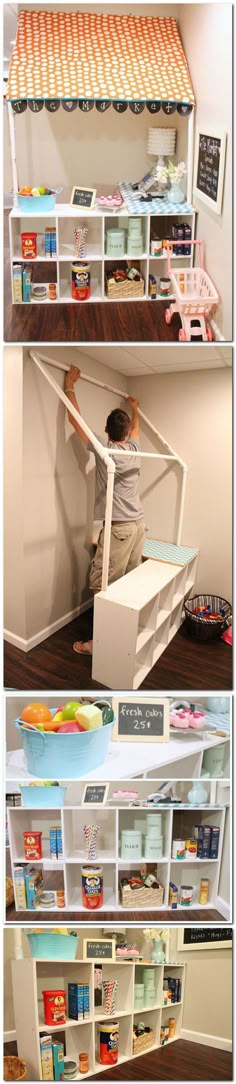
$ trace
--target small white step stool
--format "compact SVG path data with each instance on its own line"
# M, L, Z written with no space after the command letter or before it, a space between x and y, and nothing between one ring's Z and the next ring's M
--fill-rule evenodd
M176 633L183 620L183 603L192 590L195 581L198 551L196 550L148 539L144 543L144 561L140 566L110 585L106 592L102 591L95 596L94 605L93 656L92 680L115 690L126 690L137 689Z

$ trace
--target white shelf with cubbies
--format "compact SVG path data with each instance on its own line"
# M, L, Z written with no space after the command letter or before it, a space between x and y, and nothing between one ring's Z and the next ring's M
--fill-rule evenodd
M168 279L166 240L173 240L172 259L173 267L179 266L179 262L191 267L193 263L193 244L181 252L181 236L184 224L194 241L196 212L191 205L186 204L187 210L181 214L176 212L172 203L166 205L166 213L131 216L124 207L118 214L104 212L98 209L82 213L76 208L66 204L57 204L52 212L39 212L35 206L35 213L30 214L16 206L12 210L9 217L10 229L10 255L13 304L69 302L76 301L72 294L72 264L90 265L90 289L86 301L113 301L115 296L108 296L107 272L128 265L141 272L140 290L132 292L132 282L127 293L118 288L118 300L147 299L164 299L173 300L171 292L166 293L166 282L161 289L161 279ZM77 258L74 231L82 226L87 230L85 255ZM22 246L22 234L34 235L33 245L36 253L33 258L26 258ZM129 224L135 218L140 217L140 243L137 237L129 238ZM31 271L31 286L28 297L22 285L22 269ZM50 247L45 231L53 230L53 239ZM153 256L153 244L158 237L158 254ZM156 289L150 287L149 276L156 279ZM46 287L41 296L34 291L39 286ZM55 288L50 298L49 286L52 282ZM176 226L176 235L173 239L173 226Z
M207 909L216 905L224 844L225 805L216 802L214 787L213 801L198 805L183 802L180 809L177 805L146 806L144 793L139 805L106 805L101 808L90 804L87 808L81 804L54 809L26 808L19 806L8 809L8 828L16 910L29 913L35 910L60 911L62 916L70 912L83 912L92 921L94 911L121 913L130 908L133 913L144 911L158 913L163 910L181 911L184 916L195 907L201 906ZM95 902L90 883L88 895L84 891L85 877L93 881L94 867L98 878L97 898ZM85 830L89 825L95 839L91 854L86 847ZM34 867L33 896L29 892L29 873ZM58 857L55 852L55 831L59 834L60 846ZM33 856L40 832L39 858ZM34 852L26 857L29 840ZM191 891L186 895L183 890L188 885Z
M33 958L16 959L12 963L13 995L18 1056L27 1062L28 1079L33 1080L43 1080L40 1044L41 1037L55 1034L55 1041L61 1041L65 1058L76 1062L78 1070L73 1079L80 1079L84 1076L90 1077L112 1067L112 1063L102 1061L100 1051L100 1029L107 1024L106 1031L115 1023L118 1034L117 1065L128 1062L138 1055L159 1049L163 1045L181 1037L184 994L185 964L161 963L115 960L110 964L104 963L102 957L96 957L96 963L77 959L70 962ZM44 998L42 992L46 990L64 992L66 1001L66 1022L55 1025L44 1024ZM86 984L89 989L89 1014L87 1018L75 1020L69 1017L68 983ZM98 967L100 972L100 990L104 981L117 982L115 1008L111 1016L104 1011L105 1003L101 993L99 1005L96 996L97 985L95 972ZM85 1051L88 1056L88 1071L82 1074L79 1070L79 1055ZM135 1030L141 1019L145 1022L145 1030L136 1038ZM167 1007L164 1002L168 995L169 999Z

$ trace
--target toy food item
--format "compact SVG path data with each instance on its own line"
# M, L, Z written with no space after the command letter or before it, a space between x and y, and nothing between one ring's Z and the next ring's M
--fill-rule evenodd
M37 860L42 858L42 831L31 831L29 832L23 832L24 846L24 852L26 860Z
M45 1024L50 1026L54 1025L56 1026L66 1023L66 995L64 990L57 989L59 990L47 990L42 991L44 1000L44 1014Z
M27 260L27 259L31 260L36 258L37 254L37 233L33 232L25 232L21 234L21 241L22 257Z
M67 722L60 724L59 723L58 729L60 733L70 733L81 732L82 728L80 726L76 721L77 720L68 720Z
M53 719L54 723L63 721L63 715L62 710L58 710L53 716Z
M194 712L190 714L189 720L189 724L190 728L197 729L202 729L203 726L205 721L205 713L203 712Z
M22 712L21 717L22 721L37 726L37 724L44 724L44 723L52 720L51 712L47 706L43 704L39 703L31 703L24 708Z
M80 726L84 730L93 730L102 727L103 723L103 719L101 710L93 704L88 704L80 707L75 713L75 717Z
M81 702L77 702L71 701L66 704L62 709L62 717L63 721L70 721L74 719L76 715L76 711L82 706Z
M188 729L189 727L189 713L185 712L180 712L172 713L171 711L171 717L170 715L171 722L171 726L177 728L184 729Z
M103 906L103 871L102 867L91 867L81 866L82 888L82 903L85 908L89 910L94 910Z
M31 196L32 192L31 186L24 186L19 189L19 194L22 195L27 196Z

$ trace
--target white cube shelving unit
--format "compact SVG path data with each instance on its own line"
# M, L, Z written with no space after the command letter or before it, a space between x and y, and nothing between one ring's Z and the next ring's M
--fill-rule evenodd
M76 1079L90 1077L112 1067L102 1065L99 1061L98 1047L99 1023L113 1018L104 1014L103 1010L95 1006L95 963L77 959L73 962L45 961L24 958L12 961L13 995L18 1055L27 1062L28 1078L33 1081L42 1079L39 1037L44 1034L62 1034L66 1055L79 1062L79 1053L86 1050L89 1057L89 1070L86 1075L78 1073ZM145 1018L146 1026L150 1026L154 1033L154 1041L148 1050L158 1050L160 1046L160 1029L162 1024L168 1023L169 1016L175 1017L176 1023L175 1035L173 1041L181 1036L184 994L185 965L173 962L166 964L141 963L116 960L111 964L102 963L103 979L111 976L118 978L117 1006L113 1019L119 1022L119 1044L118 1065L140 1055L133 1054L133 1025L140 1019ZM90 1019L80 1022L67 1019L66 1024L55 1027L45 1026L43 1022L43 1006L42 989L67 989L68 982L88 983L90 990ZM154 1007L135 1011L134 1006L134 983L141 980L143 968L150 966L156 970L156 1002ZM181 1001L163 1008L163 980L166 975L171 977L175 976L181 979Z
M164 550L168 551L168 544L163 545L163 557L159 559L147 558L141 565L118 580L96 595L94 601L93 651L92 679L112 689L138 689L145 678L177 632L184 618L183 608L184 602L191 592L195 581L197 565L197 552L183 547L171 547L176 550L175 562L165 559Z
M187 219L192 231L192 240L195 235L195 209L186 203L187 210L182 209L182 213L176 213L173 204L166 202L166 212L159 215L146 214L142 216L143 252L140 257L125 256L112 258L106 255L106 231L108 227L113 228L122 227L128 229L129 212L124 208L118 214L102 212L98 209L83 213L68 204L57 204L52 212L37 212L37 200L35 196L35 212L30 215L15 206L10 213L10 252L12 291L12 300L14 304L12 271L14 262L31 266L45 264L50 268L50 263L56 265L57 302L73 302L71 290L71 263L76 261L73 228L82 224L88 228L86 255L83 262L91 263L91 302L109 301L105 289L105 273L108 268L127 259L131 266L138 266L144 277L144 296L138 300L147 300L149 296L148 289L149 273L161 276L167 275L167 258L164 252L156 258L151 255L151 239L158 220L158 229L163 239L166 232L166 222L169 228L172 222L180 224ZM30 261L24 260L21 254L21 232L33 231L38 233L37 257ZM47 226L56 228L56 254L52 257L46 257L44 251L44 231ZM174 266L185 265L192 266L193 258L193 245L190 256L174 255L170 258ZM30 303L45 304L45 299L41 302L33 298ZM47 296L46 303L55 304ZM34 275L34 285L37 285L37 275ZM163 299L159 292L156 298ZM24 305L30 302L19 302ZM168 295L169 301L173 295Z
M71 912L82 912L87 915L88 921L93 920L93 912L83 908L81 888L81 869L83 865L103 865L104 899L100 913L125 911L121 904L120 889L121 879L145 863L148 872L155 871L164 889L163 906L155 908L155 891L153 895L153 904L144 910L158 913L164 910L171 910L168 901L170 880L180 887L189 882L194 888L192 908L199 907L199 889L201 877L209 878L209 900L205 910L216 906L224 841L225 806L214 803L201 806L183 804L180 809L173 806L152 807L117 807L69 806L56 810L29 809L22 807L8 808L8 821L10 853L13 873L16 865L24 862L23 831L42 831L42 842L43 858L26 864L36 866L48 873L48 889L53 891L53 876L56 869L61 871L61 887L65 889L65 908L60 910L61 916ZM214 859L193 859L173 860L172 855L172 840L178 838L193 838L195 825L204 824L220 826L218 858ZM146 818L150 810L158 818L162 817L163 855L158 861L145 859L144 845ZM124 860L121 856L121 830L139 829L142 834L142 857L138 860ZM87 823L97 823L99 829L96 861L86 861L83 827ZM59 859L49 858L49 829L56 826L61 827L63 852ZM184 915L190 911L179 904L177 910Z

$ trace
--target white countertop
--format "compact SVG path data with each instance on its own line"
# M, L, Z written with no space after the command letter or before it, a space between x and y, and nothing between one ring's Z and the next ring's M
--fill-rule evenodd
M119 779L127 779L148 771L153 771L173 762L187 757L193 754L197 754L212 746L217 746L229 740L229 736L223 738L219 738L208 735L196 738L193 733L184 738L181 734L177 737L171 737L169 742L159 743L110 742L107 755L102 765L79 778L100 781L102 777L108 782ZM31 775L27 770L24 751L18 749L7 753L6 772L6 780L30 782L39 778Z

